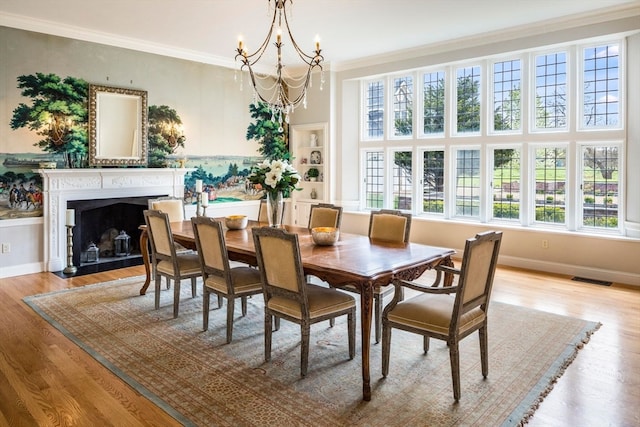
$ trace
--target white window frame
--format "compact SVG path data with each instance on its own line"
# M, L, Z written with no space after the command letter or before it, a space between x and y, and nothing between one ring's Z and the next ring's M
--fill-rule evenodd
M615 39L610 39L596 40L589 43L583 43L576 46L577 66L577 83L576 88L577 94L576 117L576 128L578 132L609 131L621 130L626 128L624 121L625 119L625 111L626 101L625 96L626 68L625 64L626 52L626 39ZM611 44L619 44L619 65L618 69L619 75L619 97L618 101L619 115L619 126L594 126L584 127L583 122L584 96L584 72L583 68L584 62L584 49L590 47L608 45Z
M622 141L618 140L612 141L596 141L585 143L576 144L576 186L577 190L576 201L576 215L575 223L577 224L576 229L583 232L598 232L598 234L613 234L615 235L624 234L624 222L625 200L624 196L625 192L623 176L625 176L625 163L621 160L626 157L624 151L624 145ZM618 148L618 201L618 213L617 217L618 227L614 228L588 227L584 226L584 200L585 196L582 184L584 171L583 150L587 147L602 147L605 146Z

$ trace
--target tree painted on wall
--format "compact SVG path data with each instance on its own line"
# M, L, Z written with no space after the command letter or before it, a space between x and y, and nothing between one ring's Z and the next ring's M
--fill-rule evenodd
M269 107L266 103L260 103L256 104L250 104L249 108L251 117L255 122L250 124L247 130L246 136L247 140L256 140L260 145L258 152L268 160L279 160L281 159L290 160L290 154L287 145L287 135L286 128L281 130L281 125L275 118Z
M61 78L54 74L37 73L30 75L23 75L18 77L18 88L22 90L20 94L33 100L31 106L21 102L14 110L10 125L13 130L24 127L34 131L44 138L34 144L45 152L65 154L65 160L69 166L73 166L77 161L83 163L86 159L88 148L87 130L88 112L87 107L88 83L82 79L71 77Z
M148 163L149 167L166 167L167 156L173 154L180 148L184 148L185 144L186 138L182 132L182 123L181 119L175 110L165 105L158 106L150 105L148 113L149 126L148 133L148 144L149 142Z

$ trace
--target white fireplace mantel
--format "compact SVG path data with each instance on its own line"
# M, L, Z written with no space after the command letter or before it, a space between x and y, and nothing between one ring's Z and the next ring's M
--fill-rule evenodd
M186 173L195 170L183 168L106 168L102 169L40 169L36 171L43 176L43 194L44 204L43 208L44 224L44 264L47 271L59 271L66 267L67 258L65 216L68 201L80 200L118 198L122 197L136 197L160 195L183 197L184 193L184 178Z

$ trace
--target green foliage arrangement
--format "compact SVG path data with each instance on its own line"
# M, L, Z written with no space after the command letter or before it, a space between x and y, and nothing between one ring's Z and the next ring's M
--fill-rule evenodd
M274 117L269 107L266 103L259 103L249 105L251 116L255 121L248 126L246 136L247 140L256 140L260 145L258 152L268 160L291 160L290 154L287 145L286 131Z
M46 152L64 154L68 165L72 167L75 162L85 163L88 150L87 126L88 118L87 102L88 92L88 83L82 79L71 77L61 78L54 74L37 73L30 75L23 75L18 77L18 88L22 90L20 94L33 100L31 106L21 102L14 110L10 125L13 130L24 127L34 131L44 138L33 145L39 147Z
M158 106L150 105L148 115L149 125L148 136L149 150L148 161L149 167L165 167L167 156L175 153L178 148L184 148L185 144L186 138L182 132L182 122L179 116L175 110L165 105Z

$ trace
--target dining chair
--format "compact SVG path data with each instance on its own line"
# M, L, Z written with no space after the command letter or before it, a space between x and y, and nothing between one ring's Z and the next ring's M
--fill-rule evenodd
M328 288L306 283L303 270L297 233L289 233L284 230L270 227L262 227L252 229L259 269L261 274L265 306L265 361L270 361L272 340L272 318L283 319L299 324L301 329L301 376L305 377L307 373L310 341L310 326L315 323L345 315L348 319L348 334L349 358L353 359L355 352L355 317L356 309L355 300L352 296L332 288Z
M184 203L181 198L170 196L166 196L155 198L148 200L148 210L159 210L168 214L170 222L176 222L185 220L186 217Z
M380 210L371 212L369 222L368 236L372 241L407 243L409 240L412 217L410 213L405 213L399 210L382 209ZM384 298L394 292L394 287L392 283L385 285L374 287L374 319L375 339L376 343L380 342L382 327L382 322L381 317ZM340 289L358 293L360 291L354 286L348 285Z
M436 266L437 275L434 284L430 286L408 281L398 280L394 281L395 291L394 298L383 312L382 373L384 377L388 376L392 327L423 335L423 350L426 355L429 348L429 339L434 338L446 341L449 348L453 385L453 391L455 402L460 399L459 341L477 330L479 335L482 376L486 378L488 374L488 357L487 316L493 281L503 232L487 231L466 240L462 261L459 269L446 266ZM439 286L443 273L458 275L457 286ZM417 296L401 301L402 287L420 292Z
M203 330L208 331L210 303L210 297L212 293L218 296L218 307L221 308L223 298L227 300L226 343L232 342L234 315L235 299L241 298L242 317L247 314L247 296L262 294L262 285L260 273L257 269L246 266L231 267L225 242L223 225L220 221L212 218L202 216L191 218L196 246L202 271L203 283Z
M177 253L170 225L169 214L157 210L144 210L143 212L151 246L152 264L155 275L155 309L159 309L161 276L175 281L174 291L173 312L174 318L178 317L180 294L180 284L183 279L191 279L192 297L197 296L196 284L197 278L202 276L198 254L192 252L182 253Z
M185 220L186 216L185 211L184 201L180 198L172 196L164 196L151 199L148 199L148 210L158 210L168 214L170 222L177 222ZM176 249L177 253L191 252L192 251L179 243L175 242ZM166 288L170 290L171 284L169 279L167 279ZM155 278L155 270L153 273Z
M331 227L340 228L342 213L342 207L326 203L321 203L311 205L308 226L308 230L317 227Z

